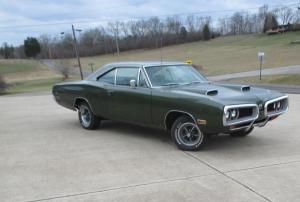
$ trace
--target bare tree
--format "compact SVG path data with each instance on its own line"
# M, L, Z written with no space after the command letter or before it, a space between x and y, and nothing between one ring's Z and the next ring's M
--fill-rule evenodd
M116 46L117 54L119 55L120 50L119 49L119 40L120 24L122 24L118 21L114 22L116 23L108 23L108 28L110 32L114 35Z
M289 7L284 6L274 10L273 12L278 18L280 22L284 25L285 25L292 22L294 14L293 16L293 10Z
M187 16L186 20L188 32L192 33L195 32L195 19L194 15L191 15Z

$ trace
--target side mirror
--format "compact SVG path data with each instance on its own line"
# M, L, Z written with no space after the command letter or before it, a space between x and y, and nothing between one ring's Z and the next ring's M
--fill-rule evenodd
M135 88L136 86L136 80L132 79L131 79L129 83L130 87Z

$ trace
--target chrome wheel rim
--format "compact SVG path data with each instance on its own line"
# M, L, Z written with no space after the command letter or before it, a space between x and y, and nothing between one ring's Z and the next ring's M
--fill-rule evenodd
M91 114L89 108L86 106L82 105L79 110L80 112L81 122L83 126L88 127L90 125L91 121Z
M184 123L178 128L177 135L179 142L187 146L194 146L202 142L203 136L203 135L197 125L193 123Z

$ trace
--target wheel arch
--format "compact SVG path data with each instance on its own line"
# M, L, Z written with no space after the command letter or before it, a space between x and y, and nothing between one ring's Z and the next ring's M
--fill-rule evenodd
M89 99L87 99L83 97L75 97L74 100L73 107L77 110L78 110L79 104L83 102L88 104L93 113L95 114L95 112L92 106L88 100Z
M176 120L178 118L183 115L187 115L189 117L193 120L195 124L197 124L196 120L193 115L187 112L179 110L169 110L166 114L164 119L165 129L167 130L171 130L173 124Z

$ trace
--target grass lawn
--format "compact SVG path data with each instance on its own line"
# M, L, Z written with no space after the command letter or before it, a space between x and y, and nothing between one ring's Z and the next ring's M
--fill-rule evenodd
M9 74L18 72L19 73L23 73L35 71L40 69L43 68L41 63L35 60L19 59L0 59L0 73L3 74Z
M50 91L53 84L62 81L62 76L51 70L36 60L16 59L9 59L5 60L0 58L0 74L4 77L5 81L9 84L10 87L3 94L18 93L28 92L45 91Z
M5 92L9 94L14 93L34 92L44 91L48 91L51 92L51 89L54 84L62 81L62 79L60 78L47 78L43 79L30 80L19 82L10 85L13 85Z
M202 72L207 76L246 71L253 70L258 68L258 63L257 52L264 51L266 55L262 68L268 68L300 64L300 44L290 44L291 41L300 40L300 32L288 33L268 36L263 34L257 34L220 37L206 42L202 41L164 47L163 49L137 50L122 52L119 57L113 54L81 58L82 65L86 71L90 71L89 63L95 63L94 70L107 63L120 61L153 60L160 60L160 53L162 53L163 60L168 60L185 61L192 58L193 63L203 67ZM40 91L49 91L54 83L61 81L61 75L49 69L37 60L9 59L8 60L0 59L0 73L12 87L6 92L13 93ZM262 82L265 83L288 84L300 84L299 80L299 75L282 75L278 76L264 76ZM74 57L73 59L57 60L58 64L62 62L71 66L77 65L77 61ZM232 81L249 82L259 82L258 78L245 78Z
M263 78L260 81L258 76L254 77L249 77L234 79L226 80L230 82L247 83L255 83L272 84L276 84L295 85L300 85L300 74L289 74L285 75L274 75L270 76L270 75L261 77Z
M293 32L269 36L262 34L257 34L234 36L230 36L220 37L206 42L202 41L164 47L163 49L139 50L121 52L119 59L116 55L111 54L92 57L84 57L80 59L85 70L90 71L89 63L94 63L96 67L100 67L104 64L117 61L140 60L160 60L160 52L162 52L163 60L170 60L185 61L189 58L191 58L194 64L202 65L204 67L203 72L207 76L246 71L257 69L259 65L257 55L258 51L264 51L266 56L263 64L264 68L268 68L295 65L300 64L300 44L290 44L291 41L300 40L300 32ZM66 63L72 65L77 65L76 59L66 59Z

